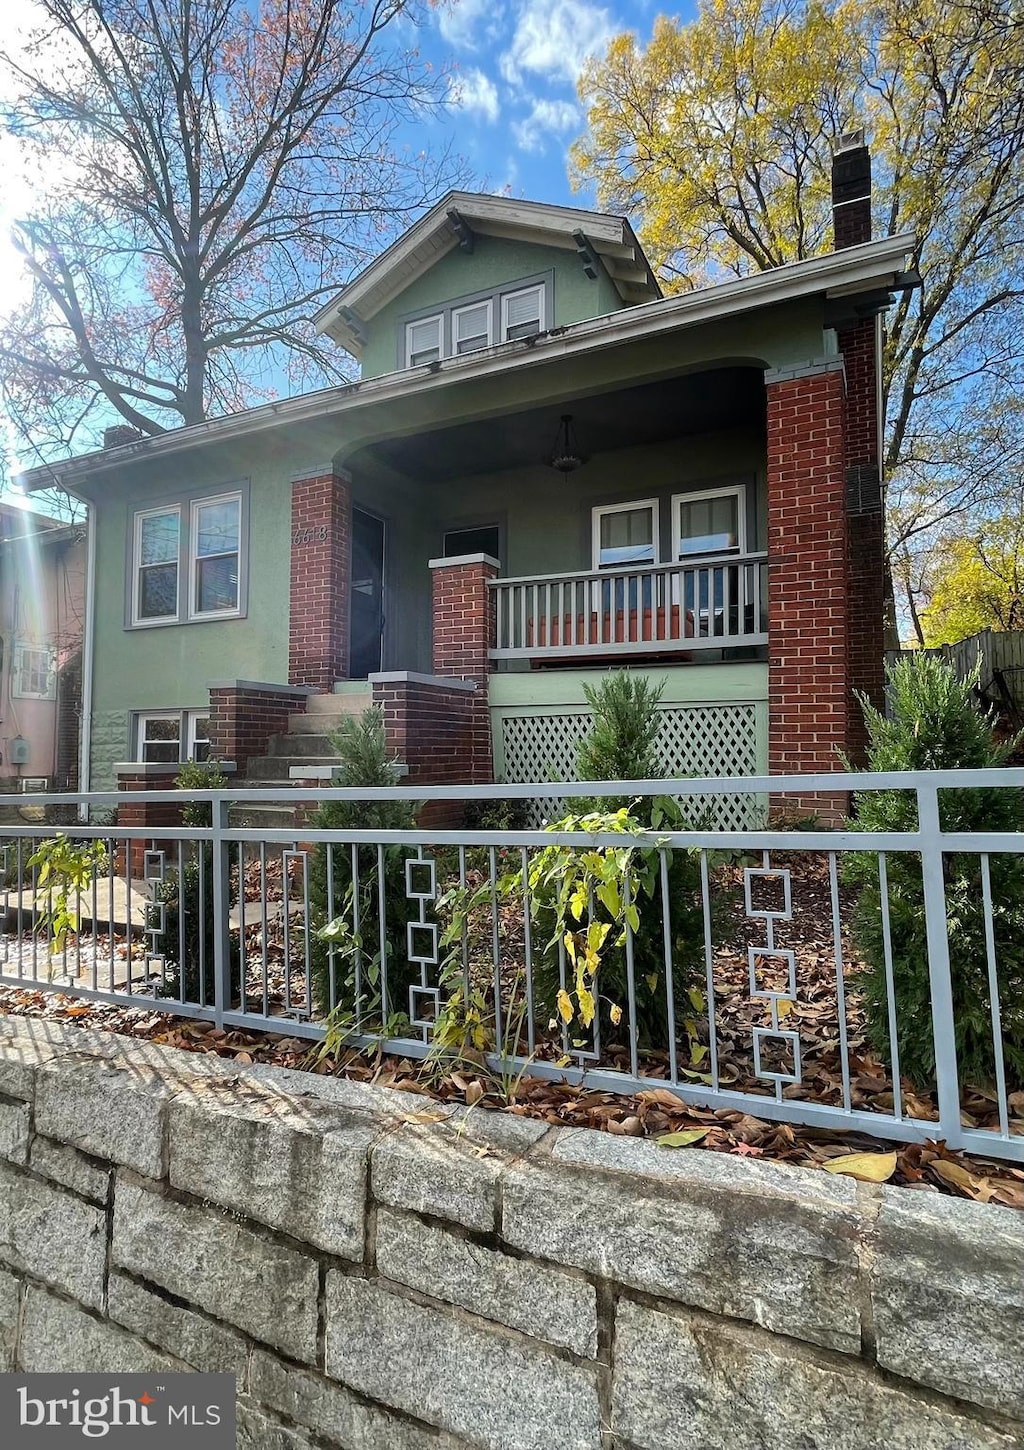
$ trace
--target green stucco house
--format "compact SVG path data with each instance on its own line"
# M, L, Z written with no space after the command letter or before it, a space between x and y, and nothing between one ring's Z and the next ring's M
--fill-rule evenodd
M879 358L885 308L908 278L909 237L870 240L867 154L859 144L837 154L835 252L681 295L663 296L630 225L619 217L486 195L451 193L337 295L315 324L359 363L361 380L142 440L111 429L107 448L58 467L61 484L89 504L93 526L81 782L95 790L209 752L255 774L273 735L315 733L307 722L375 700L384 706L392 742L416 782L547 779L572 769L574 743L585 725L584 683L623 665L663 679L665 772L725 774L834 770L839 749L859 749L857 688L878 697L882 670L882 526L878 438ZM26 476L29 487L53 484L49 469Z

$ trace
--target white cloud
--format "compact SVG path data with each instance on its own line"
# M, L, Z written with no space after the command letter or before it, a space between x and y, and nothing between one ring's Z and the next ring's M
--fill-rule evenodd
M534 102L531 112L525 119L513 124L512 131L517 144L524 151L542 153L546 150L546 143L561 136L577 127L580 117L577 108L567 101L542 99Z
M500 109L497 89L493 81L482 71L476 68L468 68L460 71L452 77L447 102L449 109L458 110L477 115L492 124L497 121Z
M575 84L586 58L604 51L617 30L607 9L587 5L581 0L526 0L518 14L510 47L501 58L502 75L512 83L521 82L524 71Z
M475 49L485 41L494 39L500 29L504 16L504 6L492 0L449 0L439 9L438 26L441 36L450 44L458 48Z

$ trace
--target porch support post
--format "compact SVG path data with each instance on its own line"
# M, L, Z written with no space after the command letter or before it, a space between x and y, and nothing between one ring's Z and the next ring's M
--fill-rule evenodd
M819 773L840 769L839 751L847 749L849 718L849 604L845 483L844 382L841 360L837 358L766 375L767 425L769 696L769 771L776 774ZM848 807L845 794L786 800L787 808L813 812L831 823L840 819Z
M291 496L289 649L288 684L309 686L320 692L329 692L336 680L347 678L349 653L349 599L351 564L351 499L348 479L330 465L293 478Z
M868 316L838 331L838 340L846 375L845 422L847 518L849 562L850 669L849 746L853 763L864 764L867 736L863 713L856 691L864 694L880 710L884 701L885 603L885 541L879 451L877 354L880 343L878 318Z
M473 699L473 716L468 738L468 755L464 780L470 783L490 782L493 778L493 767L488 692L491 664L488 653L494 637L494 594L487 584L499 574L500 563L488 554L430 560L433 577L433 672L435 676L455 677L474 681L478 687Z

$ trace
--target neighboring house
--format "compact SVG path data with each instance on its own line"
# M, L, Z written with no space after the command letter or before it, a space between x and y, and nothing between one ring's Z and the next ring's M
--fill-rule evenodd
M0 676L0 791L34 788L75 789L78 782L82 676L81 669L87 555L85 530L13 505L0 504L0 638L2 645Z
M361 364L361 380L142 440L111 429L107 449L56 467L62 486L89 502L96 533L91 709L85 748L90 787L111 788L117 763L162 764L209 753L246 765L312 693L343 692L384 705L392 742L418 782L547 778L572 770L575 742L585 725L584 685L614 665L641 669L664 684L663 766L673 774L835 770L838 750L860 748L858 690L881 694L883 567L878 422L880 322L894 291L914 285L904 269L912 238L870 239L868 154L858 143L836 156L837 252L679 296L663 297L629 223L610 215L455 192L434 208L325 307L316 324ZM54 481L51 469L26 475L29 488Z

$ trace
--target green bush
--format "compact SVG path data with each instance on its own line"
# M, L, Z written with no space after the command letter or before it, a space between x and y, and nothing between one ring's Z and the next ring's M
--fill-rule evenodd
M351 846L333 846L332 895L328 891L328 847L320 841L312 854L309 881L313 1001L322 1015L356 1016L357 963L360 971L359 1019L382 1026L407 1013L409 983L419 980L419 969L407 963L406 929L412 906L406 895L405 861L416 853L403 845L386 845L383 854L384 931L382 940L378 891L378 847L361 845L357 850L358 885L353 875ZM390 788L400 784L400 777L387 749L383 713L375 707L346 720L331 738L339 757L334 782L337 786ZM323 803L309 822L318 829L406 830L415 826L415 807L411 802L397 801L333 801ZM387 964L388 993L386 1002L382 993L382 962ZM334 979L332 991L330 948L334 948ZM354 928L358 903L359 932Z
M937 657L915 655L903 658L888 670L889 719L862 699L869 734L868 763L874 771L971 769L1002 766L1019 741L996 742L992 722L974 703L977 675L963 682ZM962 1083L989 1083L995 1074L980 856L958 852L943 858L957 1058ZM897 1037L901 1073L921 1087L935 1080L935 1060L921 861L913 852L889 852L886 859ZM1007 1078L1024 1083L1024 867L1019 856L994 852L990 857L994 936ZM884 1058L891 1054L878 857L860 854L847 862L846 879L861 886L853 918L854 943L866 965L856 981L865 1001L868 1041ZM1019 831L1024 828L1024 792L1010 787L939 791L939 816L943 831ZM901 832L917 828L916 801L913 791L885 790L857 793L855 830Z
M656 744L660 723L657 710L664 688L628 671L605 675L597 689L584 684L584 693L592 711L592 725L586 737L577 745L577 773L581 781L605 781L653 779L662 774ZM618 808L606 803L605 809Z

